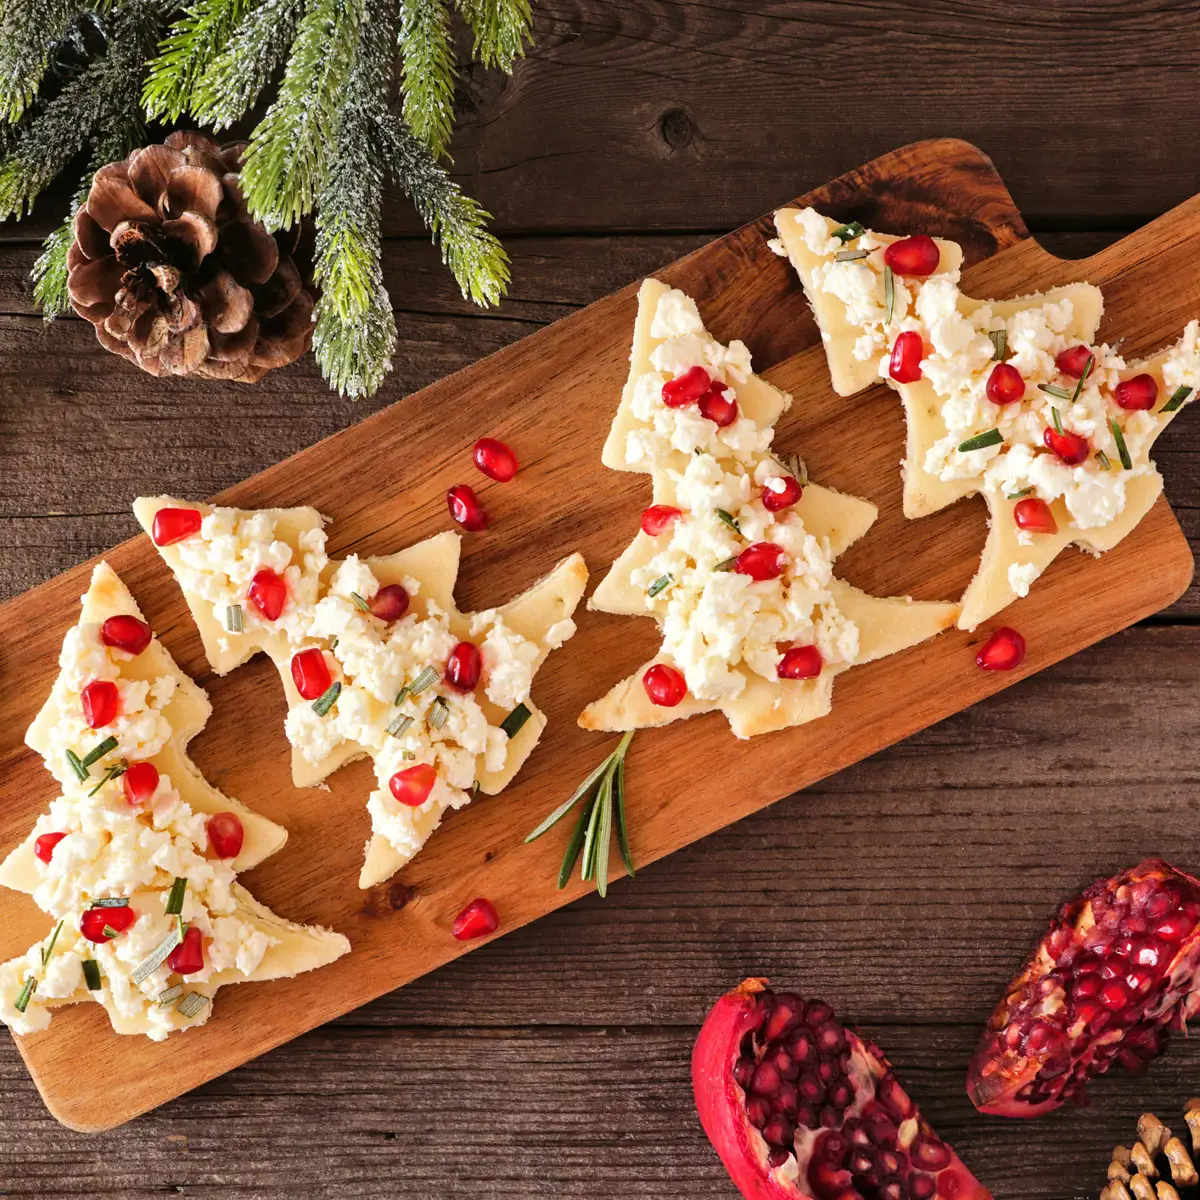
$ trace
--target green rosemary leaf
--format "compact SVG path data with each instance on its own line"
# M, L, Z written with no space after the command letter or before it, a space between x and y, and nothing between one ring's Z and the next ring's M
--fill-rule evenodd
M576 825L566 849L559 875L558 884L559 889L565 888L583 846L586 833L596 801L594 793L582 808Z
M848 262L861 260L866 258L870 255L868 251L860 249L861 250L846 250L838 251L834 256L834 262Z
M64 921L60 919L56 925L48 941L43 947L41 953L41 959L43 968L45 967L51 955L63 927Z
M359 610L366 613L370 613L370 607L367 601L359 593L351 591L350 597Z
M613 823L613 775L611 771L601 783L599 794L600 815L599 828L594 857L594 876L599 894L603 899L607 893L611 838Z
M109 736L92 749L81 761L81 765L85 768L89 768L105 755L117 747L118 742L115 737Z
M1176 411L1189 397L1192 393L1195 390L1185 385L1180 385L1160 410L1160 413L1168 413Z
M133 969L129 977L133 983L140 986L147 978L165 962L171 953L183 941L177 924L170 931L147 957Z
M408 685L404 685L397 694L394 703L395 706L400 706L409 694L410 689Z
M866 231L864 226L855 220L842 225L832 231L832 236L838 239L844 243L854 240L862 236Z
M435 696L426 715L427 722L432 729L439 730L444 726L449 716L449 706L441 695Z
M500 727L510 740L522 729L532 715L531 711L526 704L520 703L506 716Z
M1040 384L1038 389L1045 393L1059 399L1068 400L1072 400L1072 392L1058 386L1047 384Z
M958 450L961 454L1001 444L1003 441L1003 437L998 429L992 429L968 439L959 444Z
M576 803L590 792L598 779L608 768L610 759L606 758L589 774L572 795L539 824L524 840L527 844L539 838L562 819Z
M123 761L109 767L104 775L101 779L87 794L89 798L95 795L108 783L124 774L128 768L128 764Z
M182 996L184 990L182 984L177 984L161 992L156 999L156 1003L160 1005L165 1005L170 1003Z
M1063 434L1063 428L1061 420L1061 416L1057 406L1052 406L1051 411L1052 421L1056 430L1059 434Z
M126 907L128 904L128 899L123 897L105 897L92 900L88 907L93 909L100 908L111 908Z
M86 985L89 991L99 991L102 985L101 974L98 962L94 959L84 959L81 964Z
M607 772L601 778L592 808L584 841L581 864L581 877L586 881L594 881L597 843L601 814L605 801L605 787L611 783Z
M736 519L727 511L721 508L716 508L714 511L719 520L734 531L740 534L741 532L740 527Z
M83 765L77 754L69 748L65 752L65 756L69 764L79 781L86 781L89 777L89 771Z
M885 325L890 325L893 319L895 300L895 282L893 270L889 265L885 265L884 274L885 312Z
M1009 500L1017 500L1027 496L1034 492L1035 488L1031 485L1012 493L1007 493L1005 498Z
M187 886L187 879L183 877L177 877L174 881L168 897L164 911L168 915L178 915L182 913L183 903Z
M241 604L231 604L226 607L225 616L225 629L231 633L242 633L244 628L243 610Z
M387 731L390 735L398 737L402 736L414 722L414 718L411 716L400 714L387 726Z
M191 990L179 1003L176 1010L184 1017L189 1019L197 1015L209 1002L209 998L201 993Z
M1097 450L1095 457L1101 468L1107 471L1111 469L1111 462L1106 454L1103 450Z
M1089 353L1082 372L1071 397L1072 405L1078 400L1085 383L1091 372L1095 363L1095 354Z
M714 565L713 570L721 572L726 572L734 569L737 562L738 556L732 556Z
M105 938L110 940L120 936L121 931L106 923L101 930Z
M342 689L341 681L334 681L326 691L317 699L312 702L311 706L313 711L320 717L326 716L338 698Z
M674 582L673 577L669 572L661 576L654 581L646 591L646 595L650 598L656 597Z
M410 696L416 696L438 681L440 677L436 669L432 666L426 666L408 686L408 692Z
M15 1002L14 1006L18 1012L23 1013L27 1010L28 1005L37 986L37 979L31 975L26 981Z
M998 330L989 331L988 336L992 342L993 346L993 359L1003 361L1006 352L1007 342L1007 332L1005 327Z
M1124 469L1131 470L1133 466L1121 427L1114 418L1110 416L1109 421L1110 429L1116 445L1121 463Z
M631 878L635 876L635 868L629 844L625 806L625 766L624 751L622 748L613 779L613 792L614 814L619 849L626 869ZM623 741L623 746L627 748L632 735L630 730Z

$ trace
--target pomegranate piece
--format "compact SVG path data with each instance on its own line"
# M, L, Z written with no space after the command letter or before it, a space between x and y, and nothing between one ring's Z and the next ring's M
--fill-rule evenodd
M899 334L894 343L889 365L889 373L892 379L901 383L913 383L922 379L921 361L924 356L924 344L920 333L913 331L906 331Z
M118 615L106 619L101 626L101 640L104 645L124 651L135 656L141 654L149 645L153 637L153 632L149 624L131 615Z
M394 798L400 803L410 807L419 807L427 800L436 781L436 770L432 765L420 763L391 775L389 787Z
M167 959L167 964L172 972L181 975L194 974L202 970L204 965L203 938L200 929L194 925L187 928L182 942L172 950Z
M818 677L823 667L823 658L818 648L814 645L794 646L785 651L777 670L778 677L783 679L800 680Z
M51 832L40 836L36 839L34 849L35 857L47 864L51 862L54 850L59 842L68 835L62 832Z
M940 261L940 252L935 241L927 235L915 235L892 243L887 246L884 256L886 264L898 275L922 277L930 275L936 271Z
M206 823L209 845L217 857L224 859L236 858L242 848L244 840L244 829L241 821L235 814L228 812L211 814Z
M663 403L669 407L683 407L698 401L712 387L712 379L705 368L697 365L690 368L675 378L664 383L661 394Z
M90 682L81 691L81 705L85 720L90 728L95 729L108 725L117 717L119 710L119 692L115 682L104 680Z
M160 777L157 768L147 760L130 764L121 777L122 789L127 803L132 807L138 807L149 801L157 789Z
M1158 398L1158 385L1153 375L1143 373L1119 382L1114 392L1115 403L1122 409L1130 411L1140 411L1152 409Z
M303 699L311 701L318 699L328 690L332 682L331 673L323 651L315 646L296 652L290 663L292 679L297 691Z
M652 703L661 707L675 707L683 700L687 693L687 685L684 676L676 669L665 664L654 664L643 674L643 686Z
M734 569L737 573L746 575L756 581L768 581L778 578L783 572L787 559L786 552L777 544L770 542L758 542L747 547L737 557Z
M459 484L449 489L446 498L451 519L470 532L480 531L488 527L489 519L488 514L480 503L476 494L468 484Z
M698 407L701 416L712 421L719 427L728 427L738 418L739 410L731 389L719 382L715 382L708 391L699 398Z
M518 462L511 448L499 440L485 437L478 440L473 448L473 460L476 467L485 475L499 482L508 482L514 478L518 470Z
M390 584L379 588L375 594L367 603L372 615L388 623L398 620L405 615L409 606L410 598L405 588L398 584Z
M1029 497L1018 502L1013 509L1014 520L1018 527L1029 532L1053 534L1057 532L1057 524L1049 505L1041 499Z
M976 664L980 669L990 671L1005 671L1014 669L1020 665L1026 655L1026 643L1024 637L1012 627L1002 627L994 632L979 650L976 659Z
M270 568L261 568L253 577L247 591L248 598L267 621L276 621L282 612L287 598L287 585L283 578Z
M778 512L794 505L800 500L803 494L803 487L793 475L788 475L768 480L762 492L763 505L769 512Z
M1181 1030L1200 1004L1200 881L1159 859L1150 859L1111 878L1099 880L1063 907L997 1007L972 1058L967 1079L968 1094L979 1110L997 1115L1032 1117L1059 1107L1067 1098L1083 1103L1085 1083L1115 1066L1139 1071L1163 1050L1171 1029Z
M693 1088L701 1125L745 1200L990 1200L990 1195L946 1143L940 1140L900 1085L882 1052L844 1027L826 1002L767 990L765 980L751 978L716 1002L701 1029L692 1053Z
M991 371L986 386L986 393L989 400L1001 406L1020 401L1025 394L1025 381L1016 368L1007 363L998 363Z
M120 906L92 908L83 913L80 920L80 932L84 938L94 943L111 941L115 935L125 932L136 920L136 912L126 904ZM105 932L106 927L113 932Z
M499 927L499 916L494 904L486 898L477 898L465 907L455 918L452 929L453 935L457 940L465 941L489 935Z
M1079 465L1086 461L1090 452L1090 446L1086 439L1080 435L1069 431L1059 432L1051 427L1047 427L1043 436L1044 444L1065 464L1071 466Z
M445 673L446 682L456 690L464 693L472 691L479 682L482 670L482 657L479 648L472 643L464 641L458 643L451 653L447 662Z
M649 536L658 536L667 531L683 514L679 508L667 505L652 505L643 512L641 519L641 530Z
M174 544L194 535L200 531L202 520L201 513L196 509L167 507L159 510L155 515L152 525L152 539L156 546L162 547Z
M1066 349L1058 353L1055 360L1058 370L1066 375L1077 379L1082 377L1092 352L1088 346L1080 344Z

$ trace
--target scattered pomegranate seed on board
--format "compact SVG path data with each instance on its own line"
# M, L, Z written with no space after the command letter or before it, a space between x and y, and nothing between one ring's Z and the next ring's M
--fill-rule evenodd
M453 935L457 940L465 941L489 935L499 927L499 918L497 910L491 901L485 898L477 898L465 907L455 918L452 929Z
M478 440L473 448L473 460L477 468L485 475L499 482L507 482L512 480L518 472L518 462L511 448L499 440L485 437Z
M1018 632L1010 627L1002 627L994 632L979 650L976 659L977 666L981 669L991 671L1005 671L1017 668L1025 658L1026 644L1024 637Z
M468 484L458 484L448 490L447 497L448 508L451 518L464 529L472 532L484 530L489 524L488 514L480 503L474 491Z

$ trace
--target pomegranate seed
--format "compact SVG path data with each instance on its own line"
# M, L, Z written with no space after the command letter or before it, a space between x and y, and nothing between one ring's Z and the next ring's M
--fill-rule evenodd
M1136 994L1147 992L1157 980L1156 973L1142 966L1138 966L1131 969L1124 979L1128 988Z
M786 554L783 548L772 542L759 542L749 546L738 555L734 568L737 573L745 575L756 581L766 581L778 578L782 573L786 564Z
M457 940L465 941L489 935L499 927L499 916L494 904L486 898L477 898L465 907L454 920L452 929L453 935Z
M901 383L913 383L922 379L921 361L924 356L924 345L920 333L913 331L905 331L898 335L894 344L889 365L889 373L892 379Z
M466 530L472 532L481 531L488 526L489 518L473 489L465 484L458 484L448 490L447 501L451 518Z
M781 511L797 503L802 498L803 488L794 476L788 475L770 480L763 490L762 499L764 507L771 512Z
M197 509L168 507L159 510L155 515L152 525L152 540L159 547L171 545L194 535L199 532L202 522L202 515Z
M662 399L665 405L672 408L683 407L696 402L711 388L712 380L705 368L697 365L690 368L677 377L666 382L662 388Z
M389 781L389 787L394 798L400 803L413 808L418 807L426 802L436 782L436 770L431 764L420 763L393 774Z
M641 530L649 536L658 536L667 531L683 515L681 509L667 505L652 505L643 512L641 519Z
M287 585L283 578L270 568L261 568L252 578L247 594L249 599L267 621L275 621L282 613L287 597Z
M716 382L700 398L698 404L700 415L712 421L719 427L728 427L738 418L739 412L738 406L731 390L726 385Z
M315 646L295 653L291 661L291 675L297 691L303 699L311 701L320 698L330 688L332 681L331 674L323 651Z
M1128 990L1122 982L1114 980L1106 984L1102 989L1098 997L1100 1003L1110 1010L1119 1011L1128 1005L1130 998Z
M106 619L101 628L101 640L104 645L119 649L135 656L141 654L149 645L153 637L153 632L149 624L131 615L119 615Z
M1120 408L1133 411L1148 410L1154 406L1158 395L1158 386L1154 377L1147 373L1143 373L1120 382L1115 389L1114 400Z
M473 448L473 460L476 467L485 475L499 482L508 482L514 478L518 470L518 462L511 448L499 440L485 437L478 440Z
M203 940L199 926L189 926L185 932L183 940L168 956L167 964L172 972L181 975L190 975L201 971L204 965Z
M44 863L50 863L56 846L68 834L61 832L52 832L40 836L36 839L34 850L35 856Z
M458 643L450 655L446 666L445 675L447 683L456 690L464 693L472 691L478 684L482 669L482 657L479 648L472 643L464 641Z
M1088 998L1097 996L1101 990L1102 982L1098 974L1089 974L1079 978L1072 989L1075 997L1080 998Z
M887 246L884 257L886 263L897 274L909 276L928 276L936 271L940 261L940 252L933 238L926 235L915 235L892 243Z
M1013 514L1015 522L1021 529L1031 532L1052 534L1057 533L1057 524L1049 505L1041 499L1031 497L1019 501L1014 507Z
M1088 346L1080 344L1063 350L1058 353L1055 360L1058 370L1064 374L1077 379L1082 377L1083 373L1087 366L1088 360L1092 356L1092 352Z
M990 373L986 387L987 397L994 403L1001 406L1020 401L1025 394L1025 381L1016 368L1007 363L997 363Z
M1148 967L1157 967L1169 957L1166 947L1155 939L1149 939L1138 947L1132 957L1137 964Z
M404 616L408 609L410 601L409 595L404 587L398 584L391 584L380 587L368 603L372 615L388 623L394 622Z
M157 789L160 777L157 768L151 762L143 761L131 764L122 775L122 788L126 801L132 807L137 807L149 801Z
M80 920L80 932L84 938L94 943L108 942L117 934L125 932L136 920L136 913L127 905L113 907L93 908L84 912ZM116 934L108 934L104 932L106 926L113 930Z
M81 702L84 718L90 728L95 729L108 725L117 717L119 709L119 692L115 682L104 680L90 682L81 691Z
M1089 443L1081 435L1068 431L1060 432L1049 426L1045 431L1043 437L1044 444L1065 464L1071 466L1079 465L1088 459L1090 451Z
M782 1081L778 1072L772 1064L764 1061L757 1066L751 1079L750 1088L753 1093L763 1096L772 1096L779 1090Z
M656 664L647 669L643 676L643 686L652 703L661 707L675 707L683 700L687 693L687 686L685 678L679 671L665 664Z
M242 849L244 838L244 829L241 821L235 814L228 812L211 814L206 823L209 845L219 858L226 859L236 858Z
M1159 921L1155 926L1155 934L1159 937L1172 942L1181 942L1195 927L1195 920L1183 913L1176 912Z
M791 647L785 652L777 669L778 678L793 680L803 680L818 677L823 667L823 658L818 648L814 645Z
M976 663L979 668L988 671L1004 671L1014 669L1019 666L1024 659L1026 651L1026 643L1022 635L1010 627L1002 627L994 632L987 640L977 654Z

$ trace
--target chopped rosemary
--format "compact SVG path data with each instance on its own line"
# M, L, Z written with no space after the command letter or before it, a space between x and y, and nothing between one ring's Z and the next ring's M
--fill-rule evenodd
M1029 495L1036 489L1031 485L1012 493L1006 493L1006 499L1013 500L1017 500Z
M37 986L37 979L31 975L25 982L15 1002L14 1006L18 1012L23 1013L26 1011L31 998Z
M715 564L713 569L716 571L725 572L733 570L737 562L738 556L732 556Z
M168 915L178 915L182 913L183 903L188 881L183 877L176 877L168 896L164 912Z
M996 360L1003 360L1005 356L1007 347L1007 332L1005 327L1000 329L989 331L988 336L993 345L993 358Z
M102 985L100 968L98 962L94 959L84 959L81 964L84 977L87 988L92 991L100 990Z
M837 238L844 243L854 240L862 236L866 231L864 226L855 220L842 225L832 231L832 236Z
M226 607L225 614L225 629L231 633L242 633L244 629L243 610L240 604L231 604Z
M1051 406L1051 415L1054 426L1057 433L1062 434L1063 428L1059 411L1057 406Z
M176 1010L183 1016L190 1019L198 1014L209 1002L209 998L201 993L191 990L179 1003Z
M960 453L966 453L1001 444L1004 440L1002 435L998 429L992 429L965 440L957 448Z
M161 992L156 999L156 1003L160 1005L166 1005L179 998L183 993L183 985L177 984Z
M510 740L522 729L533 714L526 704L520 703L508 714L500 726L502 730Z
M715 508L715 515L726 525L737 533L741 533L740 527L736 519L727 511L721 508Z
M343 685L339 681L334 681L326 691L317 699L312 702L311 706L313 711L320 717L326 716L338 698Z
M434 697L426 716L427 722L432 729L439 730L444 726L449 716L449 706L443 697L439 695Z
M846 250L838 251L834 256L834 262L848 262L861 260L869 257L869 251L862 249L857 250Z
M105 774L97 784L87 793L89 797L94 796L108 783L124 774L128 768L128 764L123 761L112 765L106 770Z
M801 457L795 454L783 455L771 450L771 455L782 469L786 471L796 479L803 487L809 483L806 465Z
M105 755L117 747L118 743L116 737L109 736L92 749L81 761L82 767L89 768Z
M336 651L339 640L336 636L330 641L330 652Z
M1192 393L1193 389L1185 385L1180 385L1160 410L1160 413L1168 413L1176 411L1189 397Z
M1113 417L1109 417L1109 423L1111 432L1117 448L1122 467L1127 470L1131 470L1133 465L1124 437L1122 429Z
M1055 385L1045 384L1040 384L1038 389L1045 393L1059 399L1068 400L1072 400L1072 392Z
M187 926L183 920L181 914L175 914L177 931L179 940L182 943L186 934Z
M93 899L88 906L91 908L109 908L126 907L129 899L121 897L102 897L104 898Z
M1095 363L1095 355L1090 352L1082 371L1071 398L1072 405L1078 400L1084 385L1092 370Z
M135 985L139 985L164 963L175 948L181 943L182 939L177 923L155 948L130 974L130 979Z
M405 685L398 692L394 702L394 706L400 706L409 694L410 689L409 685Z
M672 575L668 573L659 577L646 589L646 593L649 598L656 597L674 582Z
M885 265L884 276L885 311L885 325L890 325L893 319L895 300L895 285L894 274L890 265Z
M65 756L70 766L80 782L87 780L89 777L89 771L82 763L77 754L71 749L65 750Z
M408 686L409 695L416 696L438 681L440 677L436 669L430 665L423 669L418 675Z
M367 601L359 593L351 591L350 596L355 605L360 611L370 613L370 607Z
M387 731L392 736L399 737L403 735L414 722L414 717L403 714L399 714L388 726Z
M402 753L402 759L407 761L411 760L415 760L416 756L415 752L411 750L404 750Z
M42 947L41 956L42 966L45 967L57 941L60 933L63 927L64 921L60 919L56 925L47 943Z
M1095 455L1096 461L1100 464L1101 468L1107 471L1111 469L1111 462L1106 454L1103 450L1098 450Z

